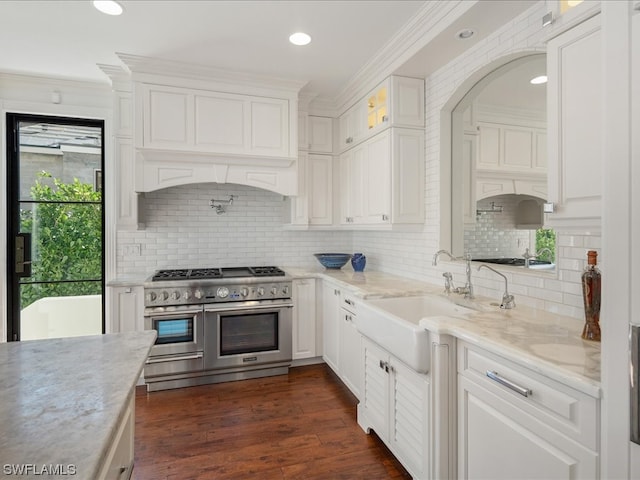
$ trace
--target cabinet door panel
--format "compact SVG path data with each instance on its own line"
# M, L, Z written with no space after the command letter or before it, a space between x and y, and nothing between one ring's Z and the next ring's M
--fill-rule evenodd
M323 337L323 358L328 365L339 375L338 362L339 349L338 336L338 316L340 296L338 291L332 284L324 283L322 290L322 302L323 310L322 315Z
M148 110L145 115L144 132L144 147L163 147L184 148L192 143L189 133L191 109L190 105L191 99L190 95L177 91L165 91L148 88L146 93Z
M523 426L518 419L519 413L511 405L492 395L474 383L459 376L459 460L458 474L460 478L471 479L522 480L581 479L597 478L597 455L546 428L542 424L538 429L543 435Z
M195 96L195 113L196 119L195 126L196 145L203 147L214 147L217 151L234 152L241 152L245 147L244 131L246 120L246 113L245 104L242 99L227 97Z
M388 201L391 205L393 222L400 223L423 223L425 218L424 211L424 135L422 131L414 130L392 129L392 142L390 162L387 166L391 178L391 182L387 179L387 184L392 185L392 191L384 193L390 197Z
M547 215L545 223L556 228L568 227L600 229L602 187L601 183L602 127L602 102L598 101L602 91L602 73L600 19L597 15L548 42L547 68L549 80L547 90L548 139L549 169L548 173L549 195L548 200L557 204L556 213Z
M389 374L381 367L381 363L388 362L388 355L369 341L363 340L364 374L363 399L362 404L369 424L381 438L387 438L388 434L388 418L390 413L389 392Z
M308 116L308 147L310 151L321 153L332 153L333 148L332 135L332 119L328 117L324 117Z
M316 297L315 280L311 279L301 279L293 281L293 287L292 296L294 304L293 339L293 359L316 357L316 318L315 311Z
M533 131L530 129L520 129L508 127L503 129L504 140L504 145L503 149L504 153L504 166L509 169L530 170L533 164Z
M487 125L479 125L478 128L479 132L478 143L478 169L498 169L500 165L500 128Z
M425 376L418 374L398 361L393 361L393 367L394 371L392 393L393 397L392 408L393 420L391 424L391 439L392 443L406 465L414 472L420 472L426 474L428 459L424 454L429 440L429 426L428 422L429 402L429 385ZM419 478L424 478L421 474Z
M344 382L351 391L358 399L362 399L361 389L362 379L362 368L361 335L357 330L353 318L355 315L341 308L340 331L340 335L339 342L340 346L339 361L340 375Z
M333 160L331 156L325 155L312 155L308 157L307 169L308 180L307 183L309 197L308 200L308 206L309 224L314 225L331 225L333 216L332 213L333 208L332 195L332 164Z
M364 188L364 206L365 222L370 224L379 223L387 223L390 221L391 209L391 184L390 180L391 170L390 137L388 133L378 135L367 143L367 155L361 175L366 175L366 182Z
M264 155L281 155L286 156L288 153L287 135L288 121L288 102L279 100L254 100L250 101L251 119L251 148L252 153Z

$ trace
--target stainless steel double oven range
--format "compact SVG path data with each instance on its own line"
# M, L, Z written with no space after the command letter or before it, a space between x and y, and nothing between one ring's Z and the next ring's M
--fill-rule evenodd
M145 328L157 330L157 339L143 370L148 391L152 391L266 376L287 374L292 358L292 316L291 279L278 267L261 267L207 268L157 271L145 284Z

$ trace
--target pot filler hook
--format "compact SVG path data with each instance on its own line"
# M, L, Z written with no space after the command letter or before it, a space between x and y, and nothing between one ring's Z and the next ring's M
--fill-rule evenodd
M225 200L211 199L209 203L210 207L216 209L216 214L220 215L226 213L227 206L232 205L234 199L234 195L229 195L229 199Z

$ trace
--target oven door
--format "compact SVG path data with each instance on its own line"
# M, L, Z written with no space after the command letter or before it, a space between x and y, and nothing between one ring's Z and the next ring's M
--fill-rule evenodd
M174 306L172 307L165 307L149 308L145 310L145 329L149 330L154 329L158 334L150 353L150 357L165 355L190 354L202 353L204 344L203 319L203 306Z
M276 363L290 363L292 358L292 303L263 304L267 302L246 302L241 305L231 306L227 304L221 307L205 307L205 370L234 368L240 370Z

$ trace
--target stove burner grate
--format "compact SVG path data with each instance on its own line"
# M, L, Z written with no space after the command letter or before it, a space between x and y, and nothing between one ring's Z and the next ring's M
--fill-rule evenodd
M257 277L276 276L284 276L285 272L279 268L274 266L263 266L259 267L249 267L249 270L253 276Z
M150 280L155 281L185 280L200 280L239 277L262 277L285 276L285 272L279 268L274 266L259 266L257 267L221 268L206 268L184 269L162 270L157 271Z

